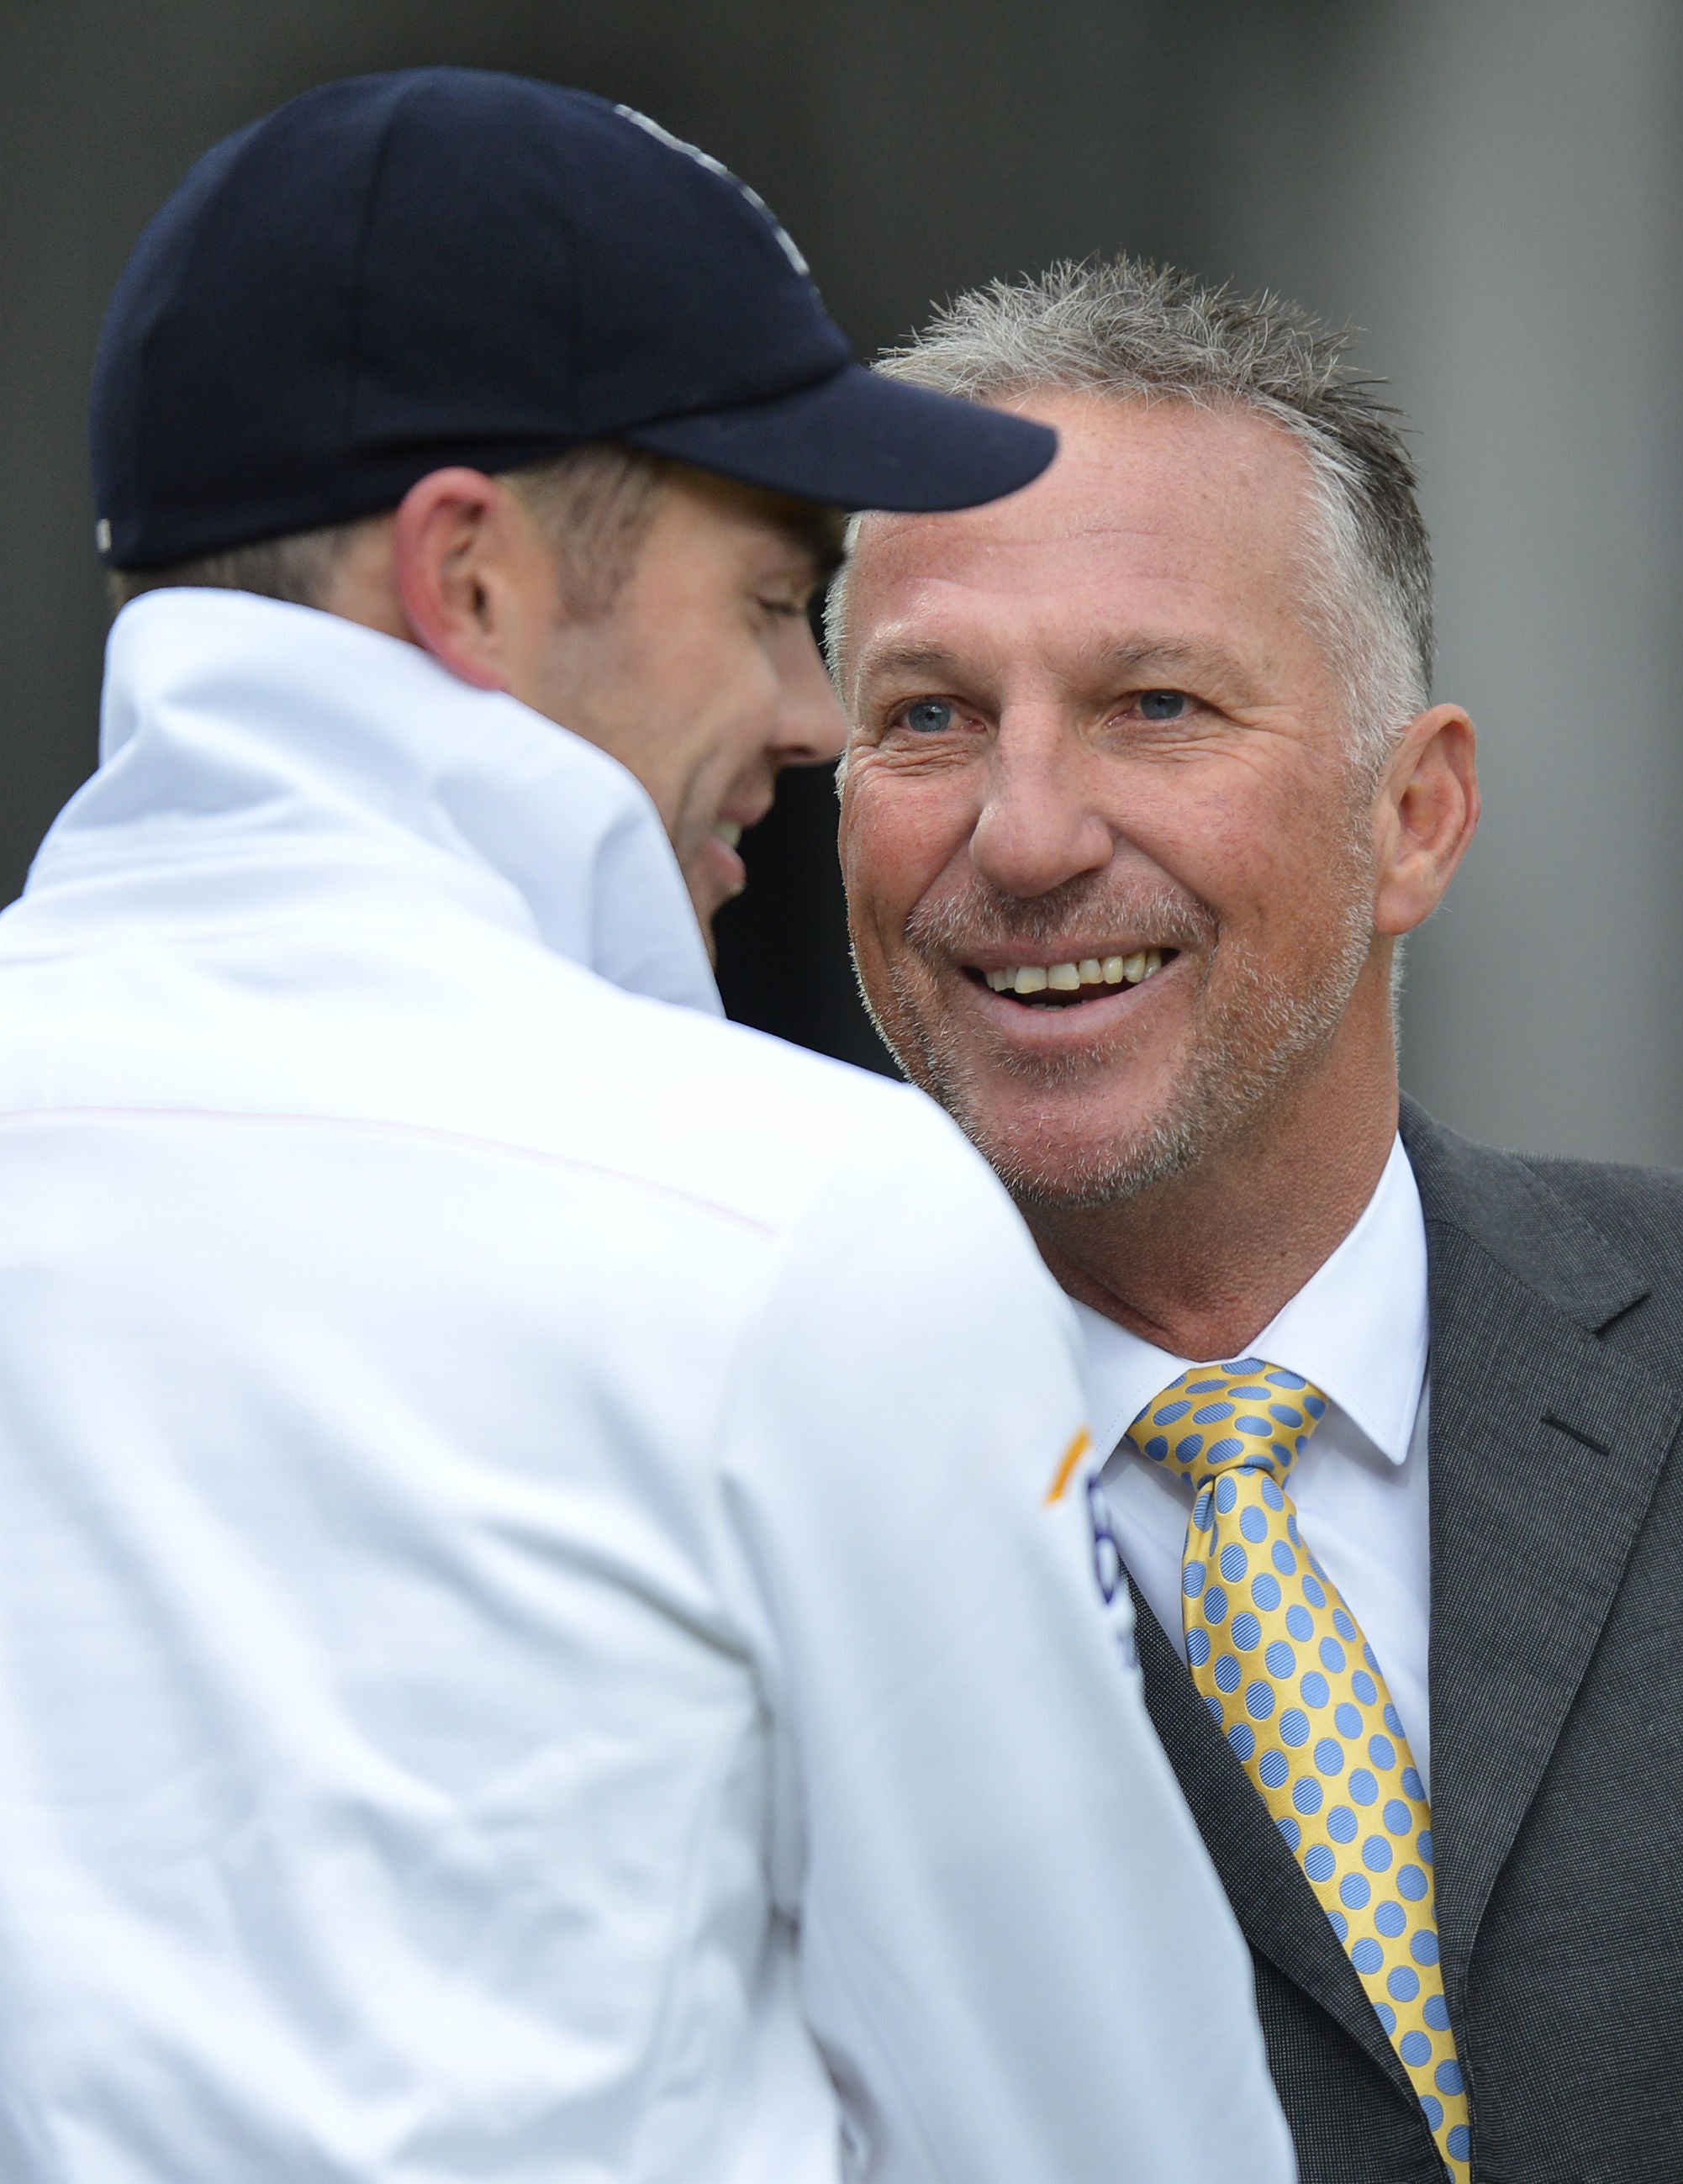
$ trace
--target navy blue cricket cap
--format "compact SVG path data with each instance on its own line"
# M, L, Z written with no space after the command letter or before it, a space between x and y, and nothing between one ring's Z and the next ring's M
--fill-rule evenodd
M342 81L309 91L207 153L145 231L111 300L94 372L92 446L99 552L114 567L152 568L393 508L418 478L446 463L504 471L588 441L617 440L789 495L838 507L924 510L975 505L1027 485L1052 459L1055 435L1023 418L883 379L861 367L822 304L800 254L758 198L716 162L633 111L577 91L505 75L439 67Z

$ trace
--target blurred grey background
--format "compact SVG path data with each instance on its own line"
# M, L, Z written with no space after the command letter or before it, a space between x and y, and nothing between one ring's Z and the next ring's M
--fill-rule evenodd
M103 615L81 437L87 373L104 298L140 227L199 150L301 87L335 75L437 60L516 69L627 99L725 159L764 194L800 240L835 312L866 354L915 326L933 298L1062 255L1129 248L1248 286L1272 285L1366 329L1362 354L1414 421L1441 577L1441 694L1468 703L1482 730L1487 818L1448 907L1414 945L1406 996L1405 1081L1449 1123L1483 1137L1538 1150L1683 1163L1683 1013L1658 974L1683 940L1683 744L1674 705L1683 669L1683 385L1682 8L1667 0L0 0L0 900L17 891L40 833L92 763ZM722 923L723 982L734 1013L816 1045L884 1067L844 967L829 783L806 776L750 846L754 887Z

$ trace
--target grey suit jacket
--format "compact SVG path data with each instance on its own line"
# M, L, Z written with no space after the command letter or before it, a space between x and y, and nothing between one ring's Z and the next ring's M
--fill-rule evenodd
M1683 2179L1683 1174L1507 1155L1467 1143L1405 1105L1402 1133L1421 1191L1428 1238L1430 1331L1431 1772L1437 1908L1446 1991L1470 2093L1475 2184L1674 2184ZM1307 2184L1440 2184L1444 2171L1407 2079L1325 1915L1161 1629L1135 1593L1147 1702L1252 1949L1264 2036Z

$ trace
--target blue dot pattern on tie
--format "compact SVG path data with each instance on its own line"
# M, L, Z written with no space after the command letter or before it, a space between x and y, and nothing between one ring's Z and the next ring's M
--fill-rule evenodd
M1304 1542L1284 1479L1327 1407L1324 1395L1302 1378L1252 1357L1190 1369L1143 1411L1127 1435L1141 1455L1188 1479L1195 1494L1183 1561L1182 1607L1187 1657L1194 1681L1310 1882L1411 2080L1452 2181L1470 2178L1468 2109L1438 1966L1430 1816L1422 1782L1376 1660L1335 1585Z

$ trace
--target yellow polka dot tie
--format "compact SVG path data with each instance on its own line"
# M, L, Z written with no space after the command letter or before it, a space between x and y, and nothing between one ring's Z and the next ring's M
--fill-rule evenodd
M1252 1357L1190 1369L1145 1407L1127 1435L1142 1456L1190 1481L1195 1496L1183 1560L1183 1622L1190 1674L1324 1908L1417 2092L1452 2180L1470 2177L1468 2113L1439 1970L1430 1816L1422 1782L1374 1656L1322 1566L1302 1542L1294 1506L1281 1485L1327 1407L1324 1396L1301 1378Z

